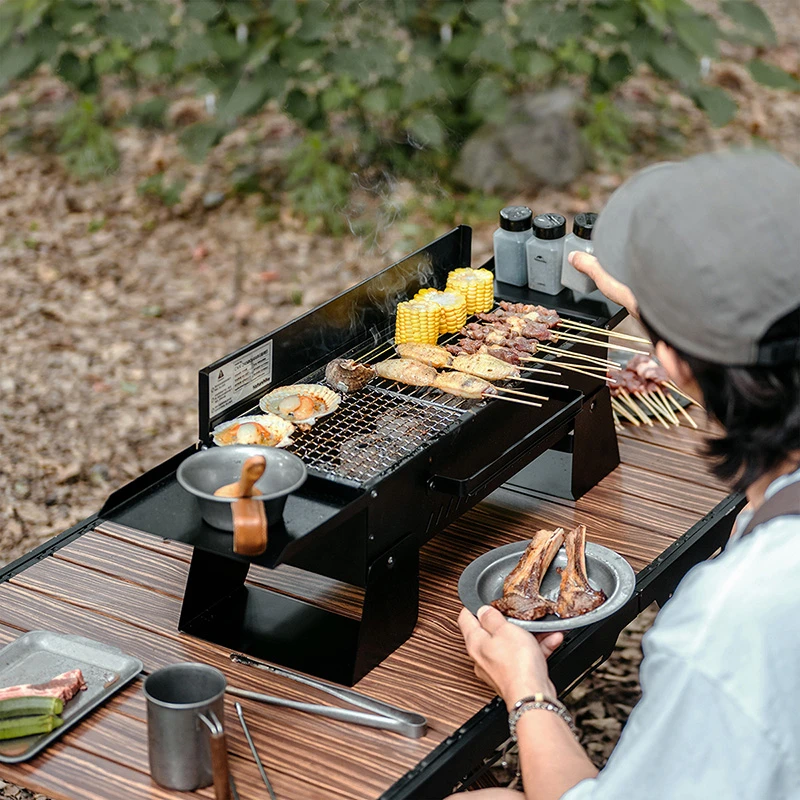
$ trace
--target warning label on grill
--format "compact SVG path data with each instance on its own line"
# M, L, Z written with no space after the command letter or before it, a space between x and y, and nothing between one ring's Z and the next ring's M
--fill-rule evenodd
M239 401L258 391L266 389L272 380L272 339L263 344L245 353L209 374L209 417L214 417Z

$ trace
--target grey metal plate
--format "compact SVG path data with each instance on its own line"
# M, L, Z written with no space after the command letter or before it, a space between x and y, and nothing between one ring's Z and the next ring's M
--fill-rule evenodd
M62 715L63 725L50 733L0 741L0 763L16 763L29 759L137 676L144 669L141 661L125 654L118 649L83 637L39 630L26 633L0 650L0 688L27 683L44 683L60 674L73 669L81 669L87 687L65 704Z
M571 630L592 624L616 612L631 598L635 588L635 573L627 561L614 551L595 543L587 542L585 547L587 575L591 587L604 590L608 599L597 608L583 615L563 620L554 615L547 615L536 621L508 620L531 632L547 632ZM487 605L502 596L502 589L505 578L517 564L530 540L498 547L482 555L469 564L460 577L458 586L459 596L464 606L474 614L483 605ZM558 594L560 575L556 569L566 567L567 560L565 550L562 546L542 580L541 595L548 599L555 600Z

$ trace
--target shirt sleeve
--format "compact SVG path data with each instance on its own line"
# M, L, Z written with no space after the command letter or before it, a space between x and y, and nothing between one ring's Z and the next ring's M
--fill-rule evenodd
M661 652L644 659L640 677L643 690L642 699L634 709L606 766L595 778L582 781L563 795L562 800L619 800L623 798L645 798L658 800L723 798L727 800L794 797L791 776L786 773L785 763L777 743L771 740L771 732L762 730L726 692L707 676L678 656Z

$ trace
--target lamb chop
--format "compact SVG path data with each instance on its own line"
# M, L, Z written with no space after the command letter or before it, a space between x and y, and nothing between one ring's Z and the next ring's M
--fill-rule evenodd
M558 598L556 605L556 612L560 618L565 619L581 615L594 609L606 601L607 597L603 591L592 588L587 580L585 558L586 526L581 524L567 533L564 541L567 558L567 566L561 570L561 581Z
M400 358L381 361L373 365L376 372L382 378L414 386L432 386L437 377L437 371L432 367L410 359Z
M501 611L506 616L521 620L532 621L554 612L555 606L553 602L542 597L539 592L542 579L563 541L564 529L559 527L553 531L549 530L540 530L536 532L516 566L504 580L502 598L492 602L492 606Z

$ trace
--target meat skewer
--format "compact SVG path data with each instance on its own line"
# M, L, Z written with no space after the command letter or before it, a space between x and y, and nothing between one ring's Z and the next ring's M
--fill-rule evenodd
M395 345L397 351L401 358L410 359L426 364L435 368L449 367L453 360L452 355L443 347L425 343L416 343L408 342Z
M520 315L545 324L549 327L566 327L589 331L597 334L624 339L649 345L650 341L646 338L618 332L606 329L569 319L563 319L554 311L541 306L500 301L496 310Z
M586 571L585 555L586 533L586 526L581 524L565 535L564 542L567 558L567 566L561 571L561 582L555 611L561 619L567 619L587 613L602 604L608 598L601 589L594 589L589 583Z
M491 381L496 380L511 380L560 388L570 388L565 384L553 383L524 378L520 376L520 370L512 365L487 353L479 353L471 355L457 355L452 360L451 369L462 372Z
M399 358L385 360L374 364L373 367L379 376L386 379L414 386L433 386L438 374L436 370L432 367L410 359Z
M553 602L541 596L540 591L542 579L561 545L564 537L564 528L552 530L540 530L535 533L519 562L506 578L503 585L503 596L491 605L507 616L517 619L529 621L538 619L554 611L555 607Z
M570 388L565 384L556 384L521 377L519 368L486 353L464 354L455 355L444 347L423 343L404 343L396 346L397 351L403 358L415 360L433 367L448 367L455 371L462 372L490 381L503 380L515 380L540 385L552 386L558 388Z
M545 400L549 399L548 397L506 388L500 388L481 378L461 372L453 371L439 373L433 385L440 390L468 399L481 399L488 395L493 396L500 392L504 392L530 398Z
M694 428L698 428L697 424L675 398L674 393L682 396L702 408L702 406L677 388L670 379L663 367L651 356L635 355L622 369L610 371L607 380L613 396L630 406L635 399L637 415L642 416L638 402L658 421L667 428L673 425L678 427L681 423L676 411Z
M380 377L406 385L433 387L445 392L468 399L480 399L491 397L541 407L541 404L504 397L499 395L500 390L525 397L545 400L549 398L509 389L499 389L487 381L459 372L438 373L433 367L410 359L398 358L375 363L373 368Z
M524 336L545 341L558 341L561 337L566 341L579 342L607 349L608 344L597 341L574 332L554 331L554 327L563 325L564 321L555 313L541 307L522 304L512 304L501 301L498 308L490 313L477 314L478 319L494 324L499 324L520 333ZM646 351L621 345L614 345L617 349L645 355ZM609 331L591 326L578 329L611 335Z

